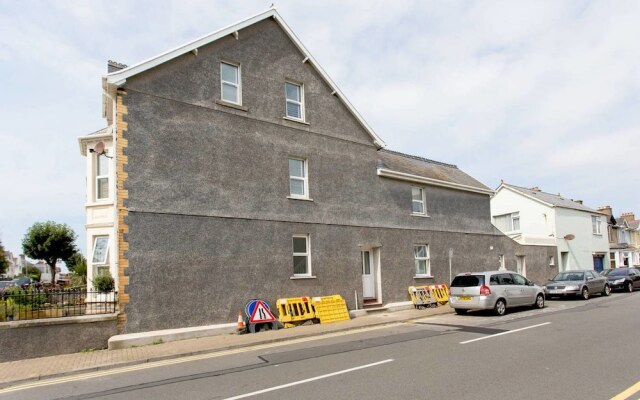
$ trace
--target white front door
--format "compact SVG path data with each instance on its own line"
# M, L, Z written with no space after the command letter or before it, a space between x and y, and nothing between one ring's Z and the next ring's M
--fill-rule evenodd
M375 264L373 259L373 255L371 251L362 251L362 258L363 262L362 269L363 292L363 296L365 299L370 298L376 298Z
M526 277L526 271L525 256L516 256L517 263L516 270L517 273L522 275Z

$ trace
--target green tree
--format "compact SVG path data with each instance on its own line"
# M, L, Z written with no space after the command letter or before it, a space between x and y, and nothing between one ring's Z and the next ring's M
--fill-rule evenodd
M41 271L33 265L29 264L24 269L24 276L29 277L30 277L35 280L40 281L41 275Z
M65 260L68 269L75 275L81 278L82 283L86 285L87 279L87 262L83 255L79 252L76 252L69 260Z
M23 239L22 244L24 254L31 258L44 260L51 268L52 282L55 283L56 265L59 260L69 260L77 251L76 247L74 243L77 237L73 230L66 224L58 224L52 221L48 221L43 223L34 223L28 230Z
M9 262L7 260L5 256L5 251L3 246L1 242L0 243L0 274L4 274L7 270L9 266Z

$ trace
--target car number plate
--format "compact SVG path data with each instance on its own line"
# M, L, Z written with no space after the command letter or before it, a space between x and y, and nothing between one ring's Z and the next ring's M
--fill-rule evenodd
M552 290L548 290L548 293L551 294L557 294L562 292L561 290L553 289Z
M471 297L469 296L460 296L459 299L461 301L470 301L471 299Z

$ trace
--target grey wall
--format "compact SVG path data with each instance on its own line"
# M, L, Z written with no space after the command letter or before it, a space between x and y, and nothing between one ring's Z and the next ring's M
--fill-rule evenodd
M489 196L437 187L427 187L426 196L429 218L411 217L411 184L376 176L377 150L370 137L323 81L273 21L267 20L241 31L238 40L230 36L200 49L197 56L190 53L126 81L124 103L128 107L126 140L128 201L126 199L129 249L125 254L129 262L125 333L233 321L247 299L263 298L272 303L278 297L341 294L354 309L354 291L362 298L360 243L381 243L383 302L408 301L407 285L448 282L448 248L454 248L454 272L497 268L497 254L503 254L515 264L515 253L526 251L491 226ZM244 111L220 105L219 60L241 63ZM311 236L312 268L315 279L293 280L291 234L305 233ZM305 84L306 125L284 120L284 81L290 78ZM291 156L309 161L309 185L311 201L289 200L288 160ZM435 279L415 279L413 245L429 243ZM533 271L549 249L539 248L527 253L528 271ZM541 278L547 269L540 267Z
M41 321L20 321L0 323L0 362L80 352L85 349L100 349L107 348L108 339L112 336L117 334L115 314L114 316L89 317L72 317Z

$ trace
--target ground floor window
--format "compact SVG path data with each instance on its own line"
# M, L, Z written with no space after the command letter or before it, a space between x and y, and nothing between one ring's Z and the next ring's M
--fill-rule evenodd
M415 260L416 276L430 276L430 269L429 246L426 244L422 245L414 245L414 256Z
M308 235L293 235L293 258L294 276L310 276L311 272L309 237Z

